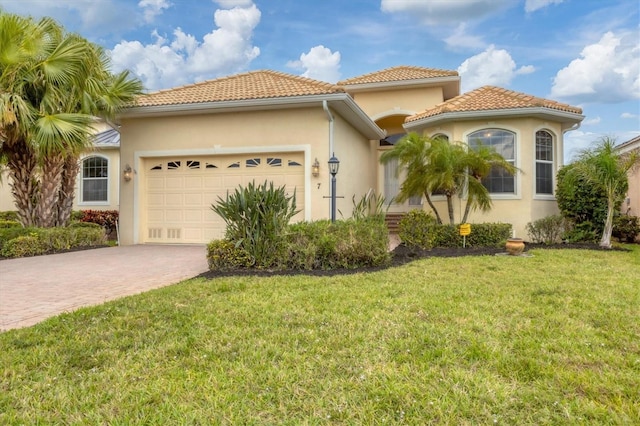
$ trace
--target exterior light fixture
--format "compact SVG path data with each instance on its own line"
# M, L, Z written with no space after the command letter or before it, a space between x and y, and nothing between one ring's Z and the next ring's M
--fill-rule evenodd
M128 164L127 164L124 169L123 172L123 177L126 182L128 182L132 179L133 173L133 171L130 165Z
M328 162L328 166L331 177L331 222L335 222L336 214L336 174L338 173L340 161L336 158L334 153Z
M318 177L319 175L320 164L319 163L317 157L312 165L312 174L314 177Z

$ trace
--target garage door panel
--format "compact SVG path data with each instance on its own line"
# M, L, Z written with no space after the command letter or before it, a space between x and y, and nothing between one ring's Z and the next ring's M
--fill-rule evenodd
M182 210L167 209L166 211L165 209L165 218L164 218L166 222L177 222L179 223L184 221L184 211Z
M170 190L171 189L182 189L185 187L184 184L184 178L180 176L173 176L171 177L167 177L165 180L165 188Z
M203 187L203 178L199 176L194 177L192 176L186 176L184 181L185 187L189 189L190 190L201 190Z
M304 204L304 180L303 153L291 153L287 154L256 154L229 156L152 159L146 161L145 168L148 174L144 182L146 186L143 190L145 197L144 216L140 222L145 224L141 234L145 242L164 243L206 243L213 239L223 238L225 233L225 223L210 207L220 199L225 199L228 193L232 193L240 186L245 186L252 182L259 184L272 181L275 187L285 186L286 193L290 196L296 191L297 208L301 209ZM296 221L304 219L304 212L300 211L292 220Z
M203 205L203 195L200 193L186 193L188 194L184 194L184 205L187 206L197 206L199 207Z

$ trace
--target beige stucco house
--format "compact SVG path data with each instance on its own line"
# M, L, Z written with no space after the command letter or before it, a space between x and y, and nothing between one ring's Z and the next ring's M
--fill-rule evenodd
M456 71L401 66L345 80L334 85L274 71L255 71L143 95L120 116L120 239L123 244L152 243L204 243L224 235L224 224L209 207L230 191L253 180L259 183L267 180L296 193L300 221L328 218L330 214L330 179L327 162L333 153L341 162L337 178L337 208L345 217L351 214L353 196L357 199L370 192L383 195L390 201L397 194L402 178L397 176L395 163L380 165L379 156L410 130L425 135L444 135L452 141L472 142L479 140L494 147L521 170L516 176L492 175L487 182L495 205L490 213L472 215L471 222L507 222L513 224L516 235L526 238L525 227L528 222L558 212L554 196L556 171L562 166L565 132L577 128L583 118L581 110L572 106L496 87L485 87L460 95L460 77ZM403 204L390 203L390 212L405 212L414 208L423 208L422 199L416 197ZM133 180L124 181L123 169L133 168ZM444 200L435 196L436 204L445 211ZM313 171L316 160L320 167L317 176Z
M629 171L628 182L629 188L621 207L622 213L634 216L640 217L640 168L637 167ZM640 153L640 136L638 136L617 146L618 151L623 154L635 151Z
M75 210L119 210L119 185L120 157L119 153L120 137L119 132L105 123L101 122L96 124L96 134L93 139L93 147L80 156L80 168L76 183L76 191L73 208ZM9 173L6 168L2 168L0 183L0 211L11 211L16 209L11 191Z

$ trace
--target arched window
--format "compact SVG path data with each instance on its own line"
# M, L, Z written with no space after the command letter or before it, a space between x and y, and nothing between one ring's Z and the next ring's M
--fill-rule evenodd
M471 133L468 137L469 148L474 149L480 145L492 147L498 153L508 162L515 166L516 164L516 135L512 132L501 129L484 129ZM516 190L515 176L507 172L500 168L493 168L487 177L482 180L482 182L489 192L495 194L515 194Z
M553 179L553 167L554 159L553 150L553 137L549 132L541 130L536 132L535 139L535 170L536 194L549 195L553 195L554 184Z
M108 170L109 162L107 158L96 156L86 157L82 162L81 197L81 203L96 203L94 202L104 203L108 202Z

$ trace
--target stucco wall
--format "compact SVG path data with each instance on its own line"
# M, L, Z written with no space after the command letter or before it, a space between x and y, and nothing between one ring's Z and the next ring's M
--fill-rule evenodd
M430 108L443 101L443 95L442 88L438 87L430 87L426 88L420 88L374 91L358 92L352 93L352 97L367 114L375 120L383 116L398 114L406 115L410 115L424 110Z
M515 236L527 239L526 226L531 221L554 214L559 213L554 196L535 195L535 133L539 130L546 130L554 136L554 165L556 174L562 164L563 138L560 124L533 118L517 119L477 120L447 123L439 126L424 129L423 134L430 135L442 133L447 135L451 141L468 141L468 135L476 131L489 128L494 128L507 130L516 133L516 165L519 169L516 182L516 194L508 195L496 195L492 196L493 206L490 212L484 213L477 211L471 213L468 221L472 223L491 222L503 222L513 224ZM454 201L454 215L456 223L461 220L466 200L455 199ZM435 203L444 222L448 220L446 203L443 197L435 197ZM430 209L425 203L424 209Z
M307 197L305 208L308 219L329 218L329 202L330 180L327 165L330 156L329 139L330 129L328 116L319 103L317 107L291 109L146 118L121 118L121 165L130 164L136 172L134 179L127 183L121 182L120 230L122 244L132 244L138 242L135 231L141 215L140 208L144 195L139 189L142 177L141 162L147 157L193 154L201 155L234 154L257 152L269 152L265 150L297 150L305 153L305 182ZM334 120L334 150L341 161L338 188L338 195L360 191L371 172L365 169L369 161L351 161L352 158L366 157L368 153L368 141L333 111ZM316 177L311 176L311 165L317 157L320 164L320 175ZM339 207L344 211L343 199Z

